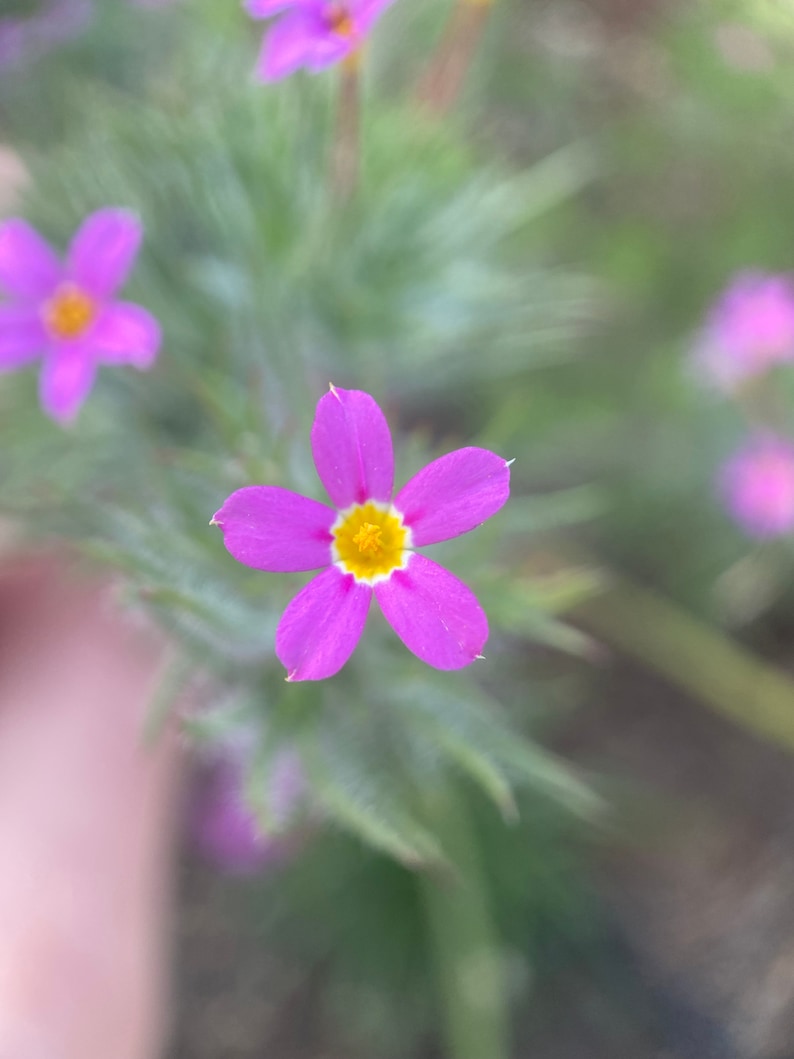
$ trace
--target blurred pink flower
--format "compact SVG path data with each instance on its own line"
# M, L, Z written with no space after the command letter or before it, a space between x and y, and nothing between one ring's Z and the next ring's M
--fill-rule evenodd
M732 517L749 536L759 539L767 539L786 534L794 530L794 442L776 435L764 434L751 439L727 461L720 472L719 487L724 504Z
M794 286L789 276L752 272L738 274L712 308L695 351L695 364L700 373L722 390L731 391L748 378L763 373L775 365L794 361Z
M42 0L35 14L0 16L0 73L22 66L41 57L59 45L79 35L87 25L93 13L93 3L89 0Z
M341 60L358 49L378 16L394 0L245 0L245 8L253 18L264 19L279 14L283 15L267 33L256 69L257 77L263 81L274 81L287 76L303 65L314 73Z
M242 754L229 752L210 767L202 778L193 807L191 823L195 844L204 857L220 869L231 874L249 874L285 861L297 847L298 839L294 833L268 834L260 828L253 812L246 802L244 792L244 771L245 759ZM279 827L287 823L305 794L306 784L302 768L296 754L286 751L276 758L268 783L268 804Z
M60 423L72 421L92 387L99 364L130 364L142 370L151 366L159 351L161 336L159 324L147 310L135 304L117 300L115 295L131 271L142 239L142 226L135 216L125 210L106 208L89 215L75 234L64 265L37 232L21 218L0 223L0 294L5 293L9 300L0 304L0 372L14 370L43 355L43 368L40 379L40 401L46 413Z

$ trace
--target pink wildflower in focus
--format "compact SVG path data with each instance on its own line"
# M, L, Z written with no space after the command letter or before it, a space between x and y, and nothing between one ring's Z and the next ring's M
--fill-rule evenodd
M287 680L315 680L333 676L349 658L362 634L373 593L389 623L408 649L428 664L443 671L465 667L480 655L488 635L487 619L472 591L446 570L413 549L451 539L477 527L502 507L509 495L509 464L498 455L480 448L461 448L430 463L402 488L392 502L394 463L390 432L383 413L370 394L333 388L318 403L310 438L316 470L335 508L279 487L250 485L231 494L212 521L221 527L227 549L239 561L258 570L288 572L324 569L287 606L276 633L276 653L288 672Z
M150 313L138 305L116 300L115 295L131 271L141 240L143 230L138 220L125 210L107 208L87 217L74 237L64 265L51 248L24 220L12 219L0 224L0 291L9 297L0 307L0 372L16 369L43 355L43 367L40 380L40 400L46 413L63 424L74 418L92 386L99 364L130 364L142 370L151 366L159 350L161 335L159 324Z
M771 538L789 533L794 529L794 442L769 434L756 437L731 457L722 469L719 482L721 495L730 515L749 536L760 539Z
M202 778L192 812L192 834L197 847L206 859L230 874L246 874L283 862L295 850L298 840L294 834L269 834L262 830L245 800L242 756L229 754L215 763ZM275 761L268 784L269 807L279 827L287 822L304 796L306 787L304 773L295 754L284 751Z
M731 391L746 379L764 372L778 364L794 361L794 286L788 276L753 272L738 275L713 307L695 353L696 364L703 374L722 390Z
M279 14L283 15L267 33L256 69L257 77L263 81L274 81L286 76L303 66L314 72L324 69L350 55L360 48L366 35L379 15L394 0L245 0L245 8L252 17L263 19Z

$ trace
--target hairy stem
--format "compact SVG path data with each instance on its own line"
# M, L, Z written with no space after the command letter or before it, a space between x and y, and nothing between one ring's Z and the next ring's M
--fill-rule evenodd
M449 1059L509 1059L508 1006L502 947L491 914L486 880L475 837L464 806L453 791L446 791L434 801L432 808L433 823L457 872L454 877L442 879L422 872L420 882L434 961Z
M336 199L343 201L352 196L358 184L360 168L360 95L359 54L355 53L342 62L336 125L331 157L331 188Z
M460 98L467 75L476 55L494 0L457 0L438 46L419 80L416 91L417 99L430 110L440 116L451 110Z

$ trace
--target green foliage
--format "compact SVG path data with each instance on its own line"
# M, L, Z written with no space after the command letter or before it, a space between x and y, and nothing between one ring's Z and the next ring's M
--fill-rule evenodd
M315 495L319 487L309 461L308 424L328 379L371 391L407 423L436 409L470 407L470 424L456 416L455 430L467 437L484 428L496 448L506 441L492 413L501 407L501 392L569 350L590 298L590 282L553 264L536 223L593 177L594 163L584 145L563 150L516 177L494 158L483 159L457 131L371 93L367 100L360 190L342 205L327 187L328 153L335 119L327 81L297 77L273 91L251 82L252 39L241 16L219 22L223 47L207 47L211 5L201 15L168 13L166 38L172 48L156 74L133 85L95 70L67 81L68 113L81 115L51 144L28 137L32 183L24 214L61 247L85 213L107 203L133 207L144 219L147 240L127 293L159 316L166 336L162 356L150 375L105 369L75 428L64 432L42 419L31 372L10 377L0 393L6 457L0 465L2 510L30 521L38 534L67 534L89 554L123 573L127 602L142 607L181 644L174 674L154 708L158 724L164 695L183 684L191 667L209 677L228 718L204 725L211 738L243 725L256 735L259 777L281 745L296 747L326 817L408 865L442 864L446 853L424 809L424 793L460 774L474 780L507 818L516 816L514 789L528 783L583 812L595 807L581 783L498 716L503 706L477 689L476 680L425 675L381 623L370 628L355 659L340 676L316 691L285 685L271 646L278 617L298 580L257 574L231 560L209 520L226 495L243 484L268 481ZM471 539L452 565L493 601L495 618L514 636L530 633L565 650L582 650L583 640L555 617L558 607L512 577L516 535L590 516L592 495L572 492L519 506L504 524ZM270 820L261 782L249 784L263 821ZM426 437L407 450L418 466L431 455ZM510 646L496 631L496 658Z
M309 838L299 857L247 885L246 911L269 945L299 960L309 975L319 973L323 986L322 1010L353 1056L378 1054L386 1059L413 1055L433 1016L437 994L425 887L436 887L442 901L451 899L470 876L444 870L420 874L327 828ZM553 802L533 795L519 795L517 820L509 826L465 783L454 788L477 848L481 865L483 897L495 915L497 954L517 995L528 977L542 976L581 959L597 942L603 929L583 868L583 829Z

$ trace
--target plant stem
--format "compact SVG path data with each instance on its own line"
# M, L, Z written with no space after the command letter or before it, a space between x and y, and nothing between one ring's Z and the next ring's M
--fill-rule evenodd
M457 0L438 46L417 85L416 96L427 108L439 116L446 114L460 98L467 75L476 55L494 0Z
M427 873L420 873L419 880L434 960L449 1059L509 1059L508 1004L502 947L491 915L487 885L474 835L465 808L455 791L447 790L434 801L432 819L435 831L442 837L445 851L459 872L452 877L441 878Z
M358 185L360 166L360 78L359 73L360 57L358 51L342 61L336 126L331 158L331 188L336 199L344 201L350 198Z
M674 604L645 589L625 581L617 581L604 593L577 607L573 616L592 633L653 668L715 709L748 728L757 735L794 750L794 683L782 670L765 662L721 632L709 627Z

